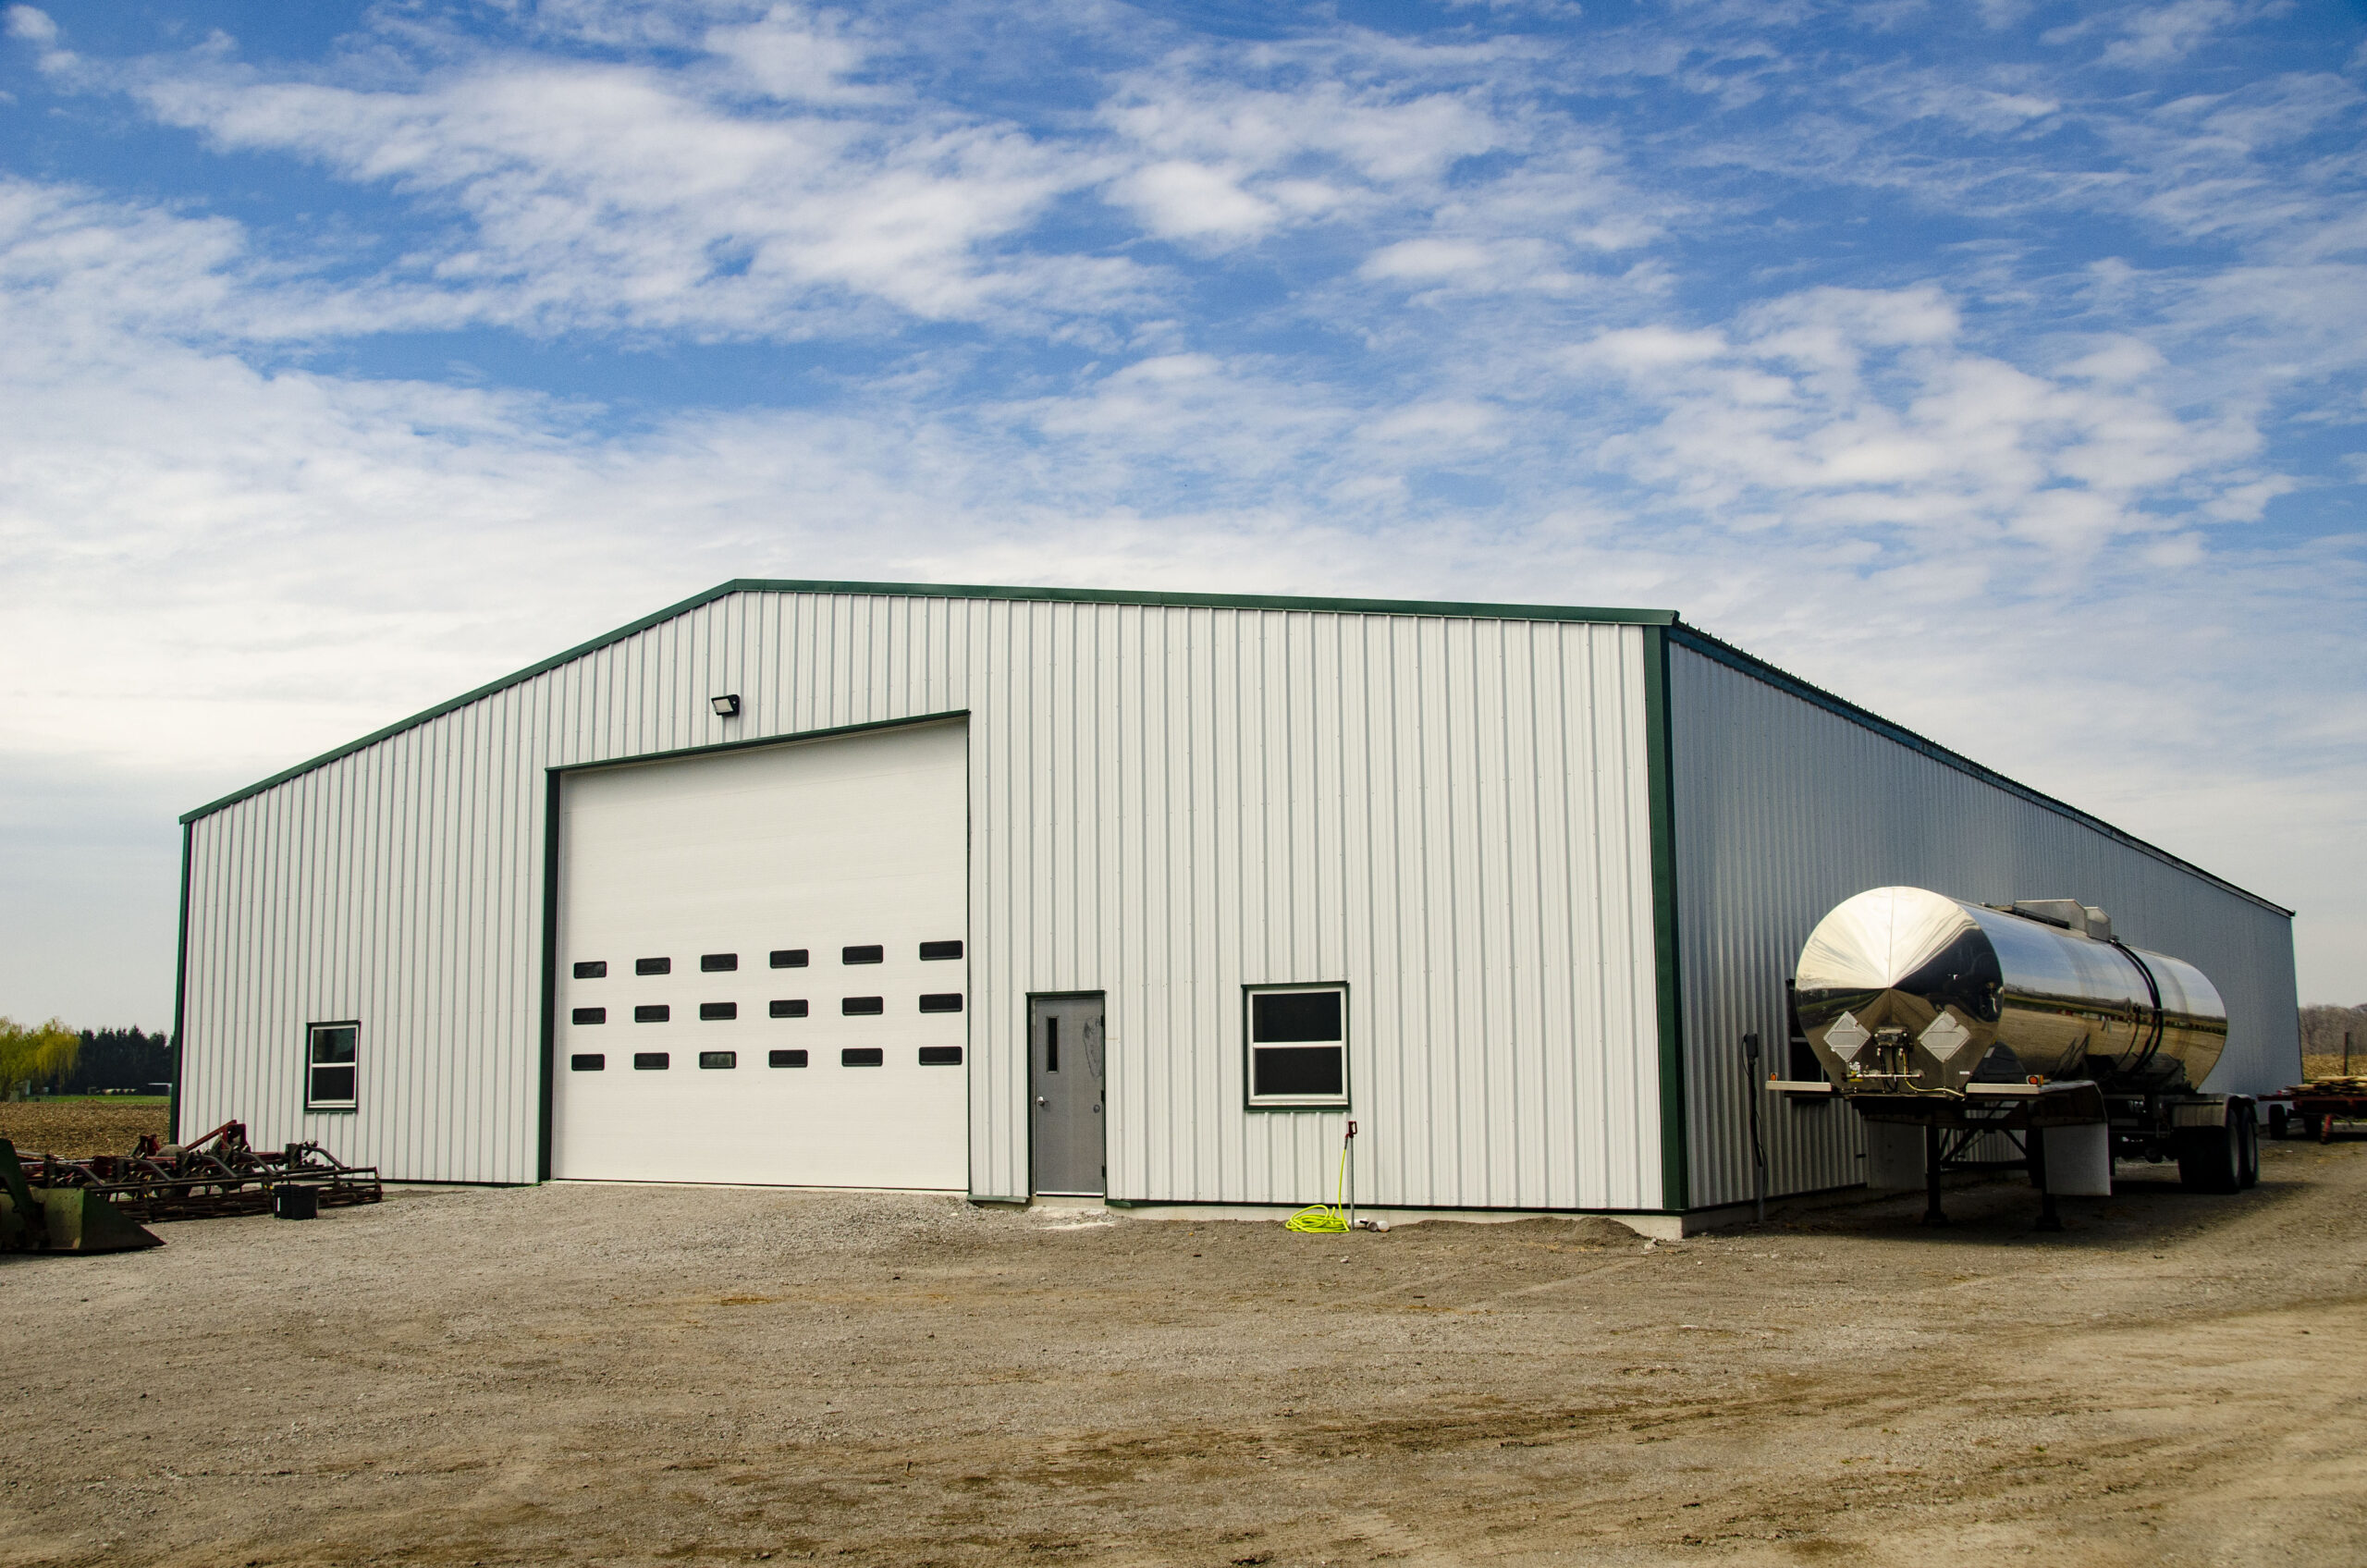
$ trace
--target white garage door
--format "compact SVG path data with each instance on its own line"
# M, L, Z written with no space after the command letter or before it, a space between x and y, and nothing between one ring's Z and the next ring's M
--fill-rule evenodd
M966 1189L966 734L959 722L592 771L567 777L562 788L558 1037L555 1068L552 1172L559 1178Z

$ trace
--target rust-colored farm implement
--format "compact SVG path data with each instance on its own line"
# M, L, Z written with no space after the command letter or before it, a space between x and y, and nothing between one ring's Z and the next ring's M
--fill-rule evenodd
M20 1157L6 1139L0 1142L0 1250L99 1252L161 1244L143 1224L156 1221L273 1212L308 1215L319 1208L380 1202L384 1193L376 1168L345 1166L315 1143L298 1143L265 1150L251 1145L244 1123L233 1120L189 1144L168 1145L146 1136L129 1154L66 1158L45 1154Z

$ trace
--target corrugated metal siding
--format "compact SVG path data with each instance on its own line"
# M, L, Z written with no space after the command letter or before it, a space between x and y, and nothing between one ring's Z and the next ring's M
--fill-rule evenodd
M1031 992L1104 989L1109 995L1111 1194L1142 1200L1295 1203L1329 1195L1343 1114L1245 1110L1240 986L1265 981L1346 980L1352 987L1352 1074L1364 1201L1404 1205L1651 1208L1661 1201L1641 630L1628 624L828 593L741 592L710 601L194 821L182 1129L244 1116L262 1143L310 1135L396 1178L518 1182L536 1174L545 769L967 710L971 735L971 1180L980 1196L1027 1191L1024 998ZM300 1054L304 1022L350 1016L363 1021L362 1109L349 1116L302 1113ZM715 718L708 696L739 691L744 717Z
M2300 1064L2290 918L2041 804L1980 779L1791 692L1679 645L1669 655L1691 1182L1697 1207L1744 1200L1752 1193L1747 1091L1737 1040L1756 1030L1783 1065L1784 986L1808 933L1830 908L1868 887L1913 884L1980 902L2069 896L2107 909L2122 939L2197 962L2224 994L2231 1019L2230 1049L2206 1086L2219 1092L2262 1092L2292 1082ZM1862 1180L1858 1119L1841 1107L1761 1099L1771 1194L1815 1190Z

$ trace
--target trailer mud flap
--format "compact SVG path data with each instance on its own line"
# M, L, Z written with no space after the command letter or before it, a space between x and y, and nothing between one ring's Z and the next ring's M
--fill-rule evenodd
M2033 1128L2028 1135L2043 1140L2042 1164L2047 1190L2058 1196L2111 1197L2113 1169L2111 1128L2102 1121L2077 1125L2049 1125Z

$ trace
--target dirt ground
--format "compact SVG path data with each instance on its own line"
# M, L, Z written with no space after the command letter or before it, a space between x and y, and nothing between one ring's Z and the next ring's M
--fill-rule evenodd
M1095 1207L996 1211L926 1197L615 1186L413 1190L304 1224L263 1218L164 1225L165 1248L106 1257L0 1258L1 1564L722 1563L816 1559L860 1564L2076 1563L2085 1568L2367 1561L2367 1426L2358 1376L2367 1325L2367 1142L2267 1144L2262 1187L2237 1198L2183 1194L2165 1172L2128 1166L2115 1199L2067 1202L2067 1234L2033 1235L2028 1189L2002 1182L1953 1194L1954 1228L1919 1230L1915 1199L1830 1206L1734 1234L1650 1245L1602 1221L1404 1225L1384 1235L1297 1237L1270 1223L1122 1219Z
M170 1110L166 1103L125 1103L98 1099L0 1102L0 1137L11 1140L22 1154L49 1153L70 1158L94 1154L129 1152L142 1133L167 1134Z

